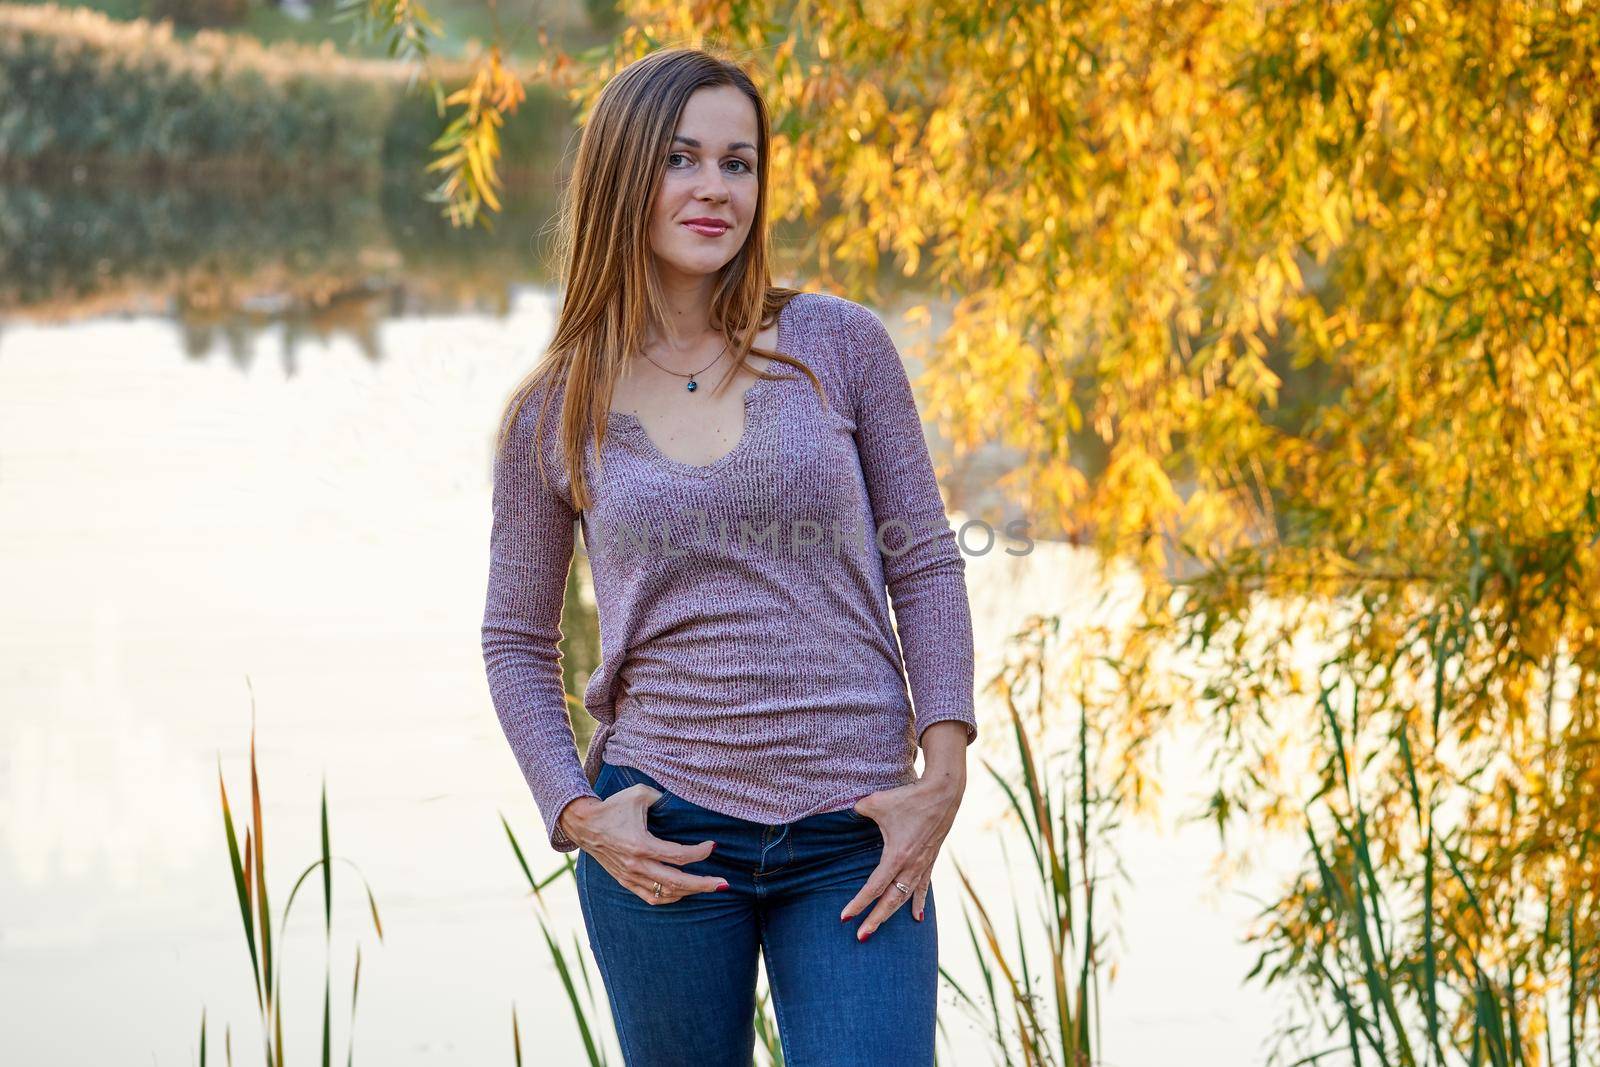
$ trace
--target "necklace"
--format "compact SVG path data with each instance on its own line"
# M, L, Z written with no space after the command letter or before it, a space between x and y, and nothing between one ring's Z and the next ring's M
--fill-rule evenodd
M718 361L727 349L726 341L724 345L711 362L697 371L686 375L681 372L674 371L662 366L646 353L640 352L649 360L659 368L674 376L687 377L686 389L690 392L696 391L698 387L696 376L708 369Z

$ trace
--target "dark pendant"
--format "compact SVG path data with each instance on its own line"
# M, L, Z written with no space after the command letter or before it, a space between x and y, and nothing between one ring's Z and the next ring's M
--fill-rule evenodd
M695 391L697 388L697 383L691 378L686 385L686 389L691 392Z

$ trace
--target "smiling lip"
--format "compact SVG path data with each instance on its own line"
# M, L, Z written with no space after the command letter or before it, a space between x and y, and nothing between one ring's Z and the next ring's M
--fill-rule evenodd
M714 223L691 220L683 223L686 227L699 234L710 237L720 236L730 229L729 225L722 223Z

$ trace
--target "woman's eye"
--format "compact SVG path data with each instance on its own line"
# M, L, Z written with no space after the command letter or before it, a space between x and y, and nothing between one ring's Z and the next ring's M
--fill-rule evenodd
M685 153L677 152L673 152L668 154L667 161L669 166L673 166L673 160L688 158ZM752 167L742 159L738 158L734 158L728 161L730 164L737 164L743 168L743 172L750 172Z

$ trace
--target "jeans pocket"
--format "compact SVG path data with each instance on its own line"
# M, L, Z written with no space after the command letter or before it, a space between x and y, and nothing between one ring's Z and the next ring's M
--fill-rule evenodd
M657 814L666 808L675 797L672 793L655 780L636 768L618 765L616 769L628 785L633 785L643 783L657 790L661 795L648 806L646 810L648 814Z
M853 821L862 823L875 822L871 817L857 811L853 801L850 807L843 809L846 813Z

